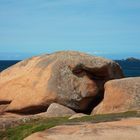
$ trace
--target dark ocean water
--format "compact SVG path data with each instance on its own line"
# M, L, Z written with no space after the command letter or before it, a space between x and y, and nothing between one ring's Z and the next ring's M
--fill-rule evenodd
M140 61L136 61L132 62L134 61L129 61L117 60L117 64L118 62L120 66L121 66L126 77L133 77L140 76Z
M16 60L0 60L0 72L15 64L20 61Z
M133 77L140 76L140 61L130 62L131 61L116 60L120 65L122 68L126 77ZM4 60L0 60L0 71L4 70L9 67L17 63L18 62L20 61L17 60L13 60L15 61L11 60L11 61L6 60L2 61Z

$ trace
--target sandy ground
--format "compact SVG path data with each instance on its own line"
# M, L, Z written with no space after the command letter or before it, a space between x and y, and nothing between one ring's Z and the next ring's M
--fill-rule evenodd
M129 118L131 119L126 119L118 121L111 122L95 123L85 123L78 125L67 125L57 126L53 128L40 132L34 134L24 139L27 140L140 140L140 118Z

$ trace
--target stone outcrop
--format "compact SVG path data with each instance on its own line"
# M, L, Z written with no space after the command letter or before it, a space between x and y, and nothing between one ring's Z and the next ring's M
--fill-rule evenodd
M94 106L95 106L102 100L104 91L104 83L109 80L113 79L122 78L123 74L121 69L119 65L113 61L98 57L93 56L78 52L68 51L63 52L59 52L52 54L48 55L44 55L31 58L18 63L15 65L0 73L0 104L8 104L7 108L4 110L7 111L19 113L37 113L41 112L46 111L49 105L54 102L61 104L70 108L78 112L90 112Z
M126 78L117 80L113 80L109 81L105 84L105 92L103 101L93 110L92 114L99 114L114 113L130 111L139 111L140 109L140 77L135 77L137 78Z

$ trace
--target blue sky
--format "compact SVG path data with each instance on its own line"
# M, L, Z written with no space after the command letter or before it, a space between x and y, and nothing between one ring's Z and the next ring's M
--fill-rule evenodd
M45 53L50 53L55 51L64 50L76 50L86 52L97 55L102 56L113 58L121 58L125 57L132 56L140 57L140 0L74 0L0 0L0 59L23 59L30 56Z

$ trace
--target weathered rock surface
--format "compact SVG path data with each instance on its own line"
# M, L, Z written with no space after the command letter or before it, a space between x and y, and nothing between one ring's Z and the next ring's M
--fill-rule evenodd
M84 123L80 125L67 125L57 126L53 128L40 132L34 134L24 139L27 140L139 140L140 138L139 131L140 133L140 119L138 118L134 118L132 119L127 119L113 122L95 123L97 124L91 123Z
M103 101L93 110L92 114L101 114L112 113L123 112L136 110L140 110L140 77L135 77L137 78L126 78L117 80L113 80L109 81L105 84L105 92Z
M78 111L87 111L91 110L94 106L98 104L103 97L103 86L105 82L111 79L122 78L123 74L118 64L110 60L98 57L93 56L78 52L67 51L65 52L58 52L53 54L34 57L18 63L15 65L0 73L0 104L6 103L9 104L5 111L24 113L36 113L46 111L48 107L51 103L56 102L63 105Z
M46 114L47 117L61 117L70 116L75 114L75 112L71 109L62 105L56 103L52 103L48 108Z

